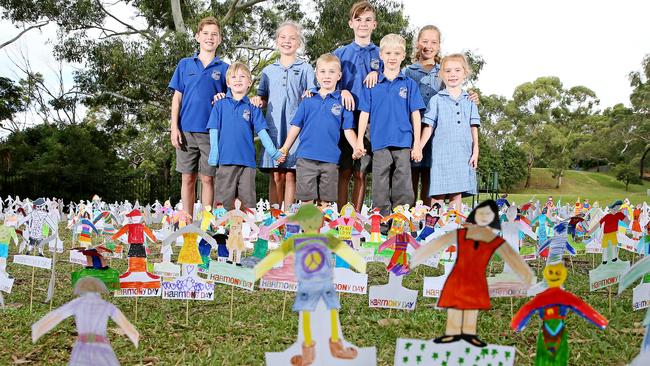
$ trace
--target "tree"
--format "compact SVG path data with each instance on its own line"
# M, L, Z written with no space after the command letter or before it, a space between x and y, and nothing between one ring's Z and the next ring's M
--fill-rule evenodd
M26 107L23 98L23 90L20 86L15 84L10 78L0 77L0 128L7 131L14 132L19 130L19 125L14 116L19 112L24 111Z
M639 142L645 145L643 153L639 164L639 177L644 178L644 164L650 149L650 54L645 56L642 62L642 71L631 72L629 76L631 85L634 89L630 97L631 104L635 113L638 118L637 123L637 127L632 132L639 140Z
M638 175L636 169L637 164L627 163L621 163L614 168L614 172L617 179L625 184L625 190L628 191L629 184L638 184L643 183L641 179Z

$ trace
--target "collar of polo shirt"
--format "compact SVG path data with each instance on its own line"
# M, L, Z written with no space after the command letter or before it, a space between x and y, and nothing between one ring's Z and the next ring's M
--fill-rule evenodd
M219 57L215 55L214 59L211 61L210 65L213 64L218 64L222 62ZM198 60L198 57L199 53L195 52L193 55L193 59L196 60Z
M378 78L378 82L380 83L387 79L384 73L380 73ZM405 79L406 77L402 71L400 71L394 80L397 79Z
M243 103L250 104L250 101L247 95L244 95L242 99L238 101L234 100L232 92L230 88L229 87L226 93L226 98L228 98L232 100L233 102L240 103L240 102Z
M327 94L326 97L331 97L338 100L340 99L340 95L341 93L339 89L336 89L332 92ZM308 90L310 91L308 92L312 93L312 96L319 95L319 88L315 87Z
M451 96L449 93L449 92L446 88L444 89L439 91L438 94L442 95ZM463 97L467 96L468 97L469 95L467 91L463 89L459 97Z

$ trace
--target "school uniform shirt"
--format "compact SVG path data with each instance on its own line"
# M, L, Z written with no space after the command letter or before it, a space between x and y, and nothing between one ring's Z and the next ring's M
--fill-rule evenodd
M364 88L359 101L359 110L369 113L370 142L373 152L388 147L411 148L413 143L413 132L411 118L411 112L426 109L416 82L400 72L392 81L386 78L382 72L379 76L377 86L370 88Z
M419 89L425 105L426 106L434 95L438 93L442 86L442 81L438 76L440 68L439 64L434 65L431 70L428 71L423 68L421 64L415 63L404 68L402 71L405 75L418 83ZM411 167L422 168L430 168L431 164L431 139L429 139L423 148L423 159L419 162L411 162Z
M219 129L218 149L219 153L218 160L218 166L227 165L237 165L256 168L255 156L254 135L260 131L268 128L261 110L251 104L249 99L246 95L239 101L233 99L230 89L227 91L226 97L216 102L211 112L207 127L209 129Z
M340 156L339 141L342 129L351 129L355 128L353 113L345 109L342 104L340 91L336 90L332 93L327 94L323 99L316 89L312 89L312 97L302 100L291 124L301 128L300 135L301 143L297 151L297 157L330 163L338 164Z
M194 54L194 56L181 59L172 77L168 86L169 90L179 91L182 95L181 108L179 117L180 129L185 132L194 132L207 133L208 131L206 126L211 112L213 99L214 95L227 91L226 80L226 72L229 65L216 57L205 67L199 59L198 54Z
M431 98L422 122L433 126L434 130L431 147L432 159L429 195L456 193L476 194L476 170L469 166L469 162L472 152L472 145L471 126L480 126L480 119L476 104L469 100L469 94L464 90L456 100L449 93L445 88Z
M372 43L364 47L353 42L345 46L340 47L332 53L339 58L341 65L342 77L338 84L340 90L348 90L354 96L356 108L358 109L359 98L364 89L363 82L369 73L373 71L380 72L383 68L383 64L379 56L379 47Z
M285 67L278 61L265 67L262 71L260 82L257 91L257 95L267 98L266 118L269 135L276 147L281 147L286 139L291 122L298 108L304 92L315 87L315 75L312 66L303 60L297 59L292 65ZM295 153L301 141L297 140L290 150L285 163L279 164L268 154L262 151L260 162L260 168L280 168L295 169Z

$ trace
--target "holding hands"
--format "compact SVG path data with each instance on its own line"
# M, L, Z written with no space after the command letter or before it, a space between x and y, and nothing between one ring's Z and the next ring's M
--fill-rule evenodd
M422 148L419 144L414 144L412 149L411 152L411 159L416 162L420 162L421 161L423 157Z

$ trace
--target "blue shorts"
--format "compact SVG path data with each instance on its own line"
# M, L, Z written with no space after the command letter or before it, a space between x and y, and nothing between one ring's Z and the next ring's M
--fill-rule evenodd
M8 258L8 244L2 243L0 243L0 257L4 258Z
M295 301L292 309L297 312L300 311L315 311L319 300L322 297L326 307L328 310L340 308L339 298L338 298L334 284L330 281L322 282L308 282L299 282Z

